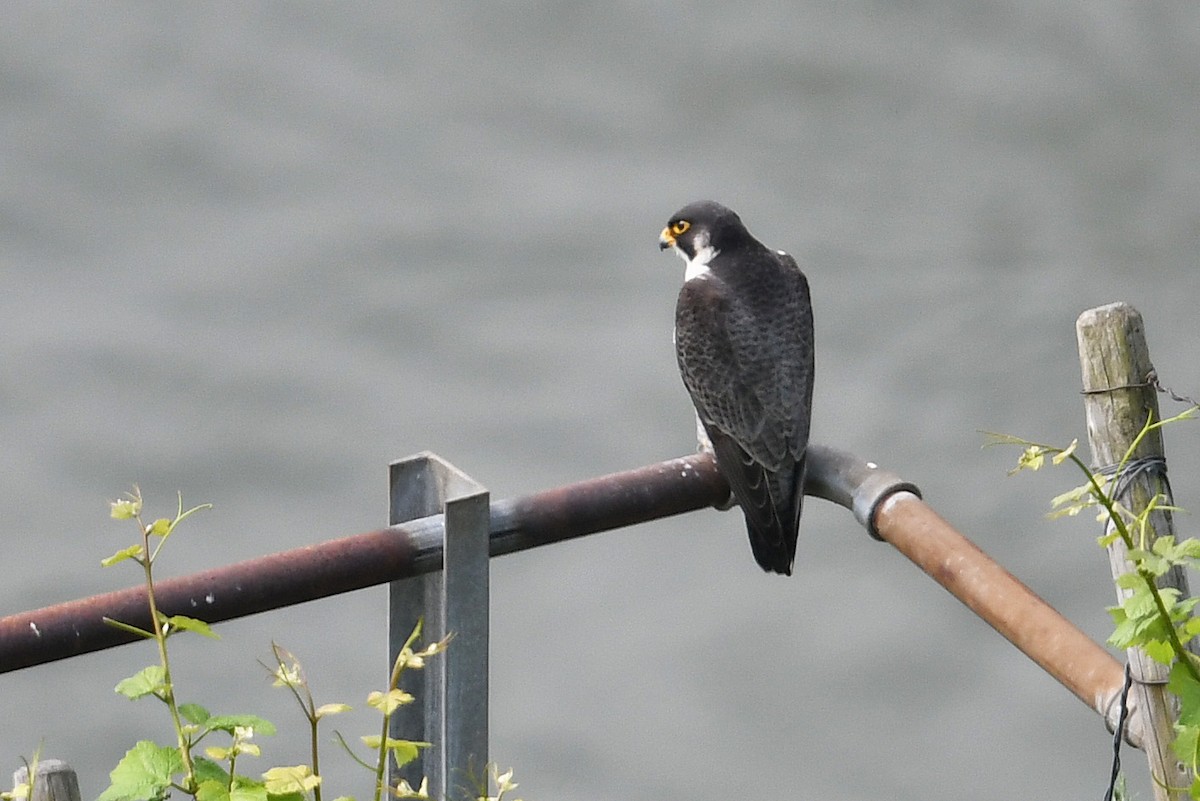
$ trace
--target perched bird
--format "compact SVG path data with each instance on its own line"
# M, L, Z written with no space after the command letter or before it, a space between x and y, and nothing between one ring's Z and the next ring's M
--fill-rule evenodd
M673 248L686 262L685 280L676 305L675 346L682 377L719 466L744 514L754 558L765 571L790 575L795 555L802 504L814 374L814 332L808 282L793 258L783 251L770 250L751 235L735 212L711 200L689 204L671 217L660 236L660 249Z

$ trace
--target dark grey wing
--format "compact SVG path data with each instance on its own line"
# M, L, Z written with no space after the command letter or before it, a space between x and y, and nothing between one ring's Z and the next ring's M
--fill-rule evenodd
M745 515L755 560L766 570L789 574L794 557L802 497L811 405L813 362L811 306L805 279L790 257L771 255L776 261L768 269L744 271L738 275L760 283L733 288L714 275L686 284L680 294L676 317L676 347L682 377L715 449L717 461Z
M764 428L777 432L778 436L760 436L748 444L748 449L759 458L778 457L800 462L806 453L810 429L814 373L814 332L810 294L806 278L792 257L784 253L769 253L775 269L761 272L755 280L765 286L751 296L765 299L763 309L751 309L750 314L734 316L733 325L755 328L761 339L735 355L738 360L756 365L750 372L759 377L753 389L761 400L768 421ZM737 343L748 338L734 336Z

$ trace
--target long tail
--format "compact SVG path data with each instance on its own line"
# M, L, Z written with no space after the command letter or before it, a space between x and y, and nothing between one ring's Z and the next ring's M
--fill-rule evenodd
M805 463L804 457L794 464L772 473L753 459L734 440L710 428L709 434L713 444L718 466L730 485L733 496L743 509L752 550L757 563L766 571L790 576L795 556L803 494Z
M771 497L770 514L768 519L746 513L746 520L752 551L757 562L764 571L791 575L797 547L799 524L802 510L805 463L803 459L791 469L776 474L774 485L769 493Z

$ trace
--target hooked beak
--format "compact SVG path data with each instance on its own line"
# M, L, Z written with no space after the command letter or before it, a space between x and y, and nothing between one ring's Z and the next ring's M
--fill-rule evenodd
M671 234L668 228L665 226L660 235L659 240L660 250L665 250L676 246L676 240Z

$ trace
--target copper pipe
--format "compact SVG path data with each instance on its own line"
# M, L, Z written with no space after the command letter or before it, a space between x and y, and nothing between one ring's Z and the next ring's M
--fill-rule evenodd
M1111 731L1115 724L1114 700L1124 682L1123 667L1104 649L951 526L919 498L905 491L892 494L879 506L873 522L880 537L902 553L1071 692L1106 719ZM1141 745L1140 723L1128 728L1125 738L1135 746Z

